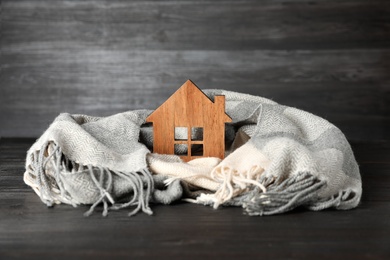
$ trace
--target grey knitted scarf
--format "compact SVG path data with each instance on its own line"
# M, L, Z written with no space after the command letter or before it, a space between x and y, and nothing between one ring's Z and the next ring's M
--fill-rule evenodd
M362 192L361 180L358 167L351 148L342 132L327 121L307 112L294 108L281 105L261 97L221 90L204 90L211 99L216 95L225 95L226 103L226 112L232 119L232 123L226 124L226 156L224 160L213 158L200 158L186 163L182 162L178 156L154 154L150 152L152 147L152 126L145 124L145 118L153 111L139 110L126 112L103 118L82 115L60 114L38 140L32 145L27 154L24 178L25 183L31 186L45 204L49 206L62 203L70 204L74 206L86 204L91 206L86 215L91 214L98 205L102 205L104 217L110 211L130 207L132 215L140 211L151 214L150 203L159 203L168 204L180 200L214 206L241 206L248 215L271 215L285 212L300 206L312 210L320 210L328 208L343 209L351 209L358 205Z

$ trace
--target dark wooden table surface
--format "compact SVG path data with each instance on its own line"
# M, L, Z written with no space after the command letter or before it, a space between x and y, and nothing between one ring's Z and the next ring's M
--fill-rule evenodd
M261 217L250 217L242 214L241 208L223 208L216 210L204 206L180 203L169 206L153 205L154 217L141 214L129 218L125 211L111 212L105 219L98 212L87 218L82 215L88 208L83 206L76 208L65 205L47 208L29 187L25 185L22 178L26 151L33 142L33 139L0 139L0 259L21 258L47 258L51 259L64 258L107 258L192 259L303 259L390 259L390 142L364 143L352 143L361 171L363 182L363 198L359 207L349 211L340 211L328 210L320 212L311 212L299 209L284 215Z

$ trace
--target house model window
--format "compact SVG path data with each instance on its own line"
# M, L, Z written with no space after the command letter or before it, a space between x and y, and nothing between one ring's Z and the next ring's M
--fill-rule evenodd
M174 145L175 143L175 148L174 152L176 155L193 157L198 156L203 156L203 127L175 127L175 138Z
M216 157L223 158L225 147L225 123L231 122L231 118L225 113L225 96L215 96L213 101L202 92L192 81L188 80L169 98L163 104L147 117L146 122L153 122L153 152L163 154L175 154L180 156L185 162L200 157Z

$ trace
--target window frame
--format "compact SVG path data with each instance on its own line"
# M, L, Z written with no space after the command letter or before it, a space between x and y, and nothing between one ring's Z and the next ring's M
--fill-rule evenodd
M204 127L202 126L175 126L174 129L174 148L175 148L175 144L176 145L182 144L187 145L187 154L185 155L177 154L175 150L175 149L174 150L174 154L181 157L203 157L204 155ZM187 139L176 139L176 128L186 128L187 130ZM193 141L192 137L192 133L193 129L195 129L198 128L202 129L202 137L200 140L194 139ZM202 150L201 155L197 155L193 156L192 153L192 145L202 145Z

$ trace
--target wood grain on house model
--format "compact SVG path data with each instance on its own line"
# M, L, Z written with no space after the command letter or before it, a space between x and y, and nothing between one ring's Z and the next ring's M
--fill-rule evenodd
M208 97L191 81L187 80L179 89L158 108L151 114L147 117L146 122L153 122L153 152L163 154L178 154L185 162L200 157L213 157L224 158L225 142L225 123L231 122L231 118L225 113L225 96L215 96L213 101Z

